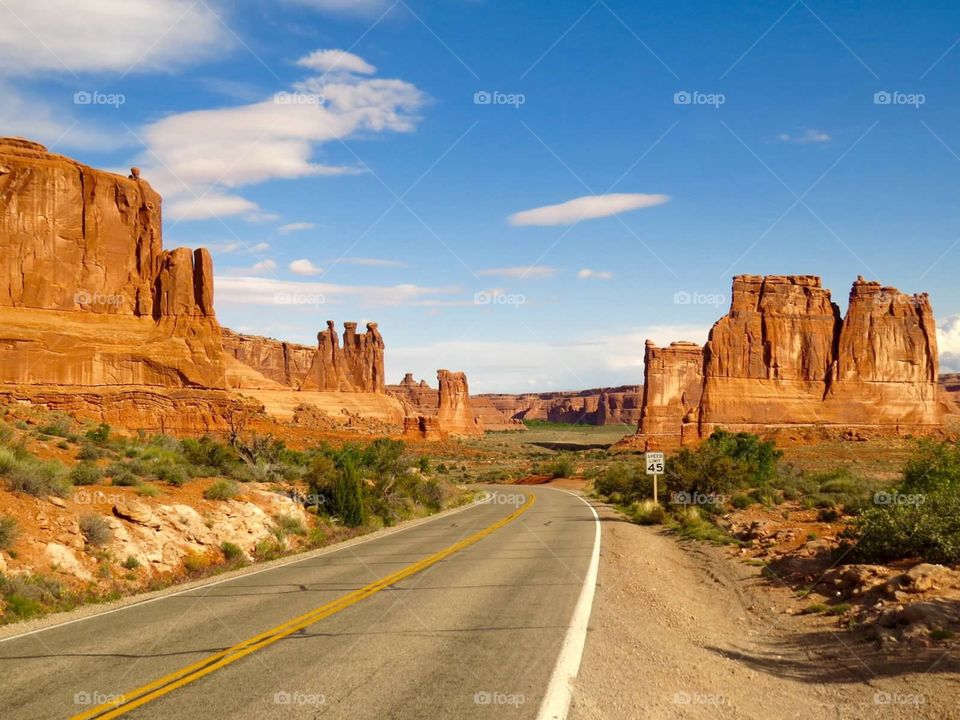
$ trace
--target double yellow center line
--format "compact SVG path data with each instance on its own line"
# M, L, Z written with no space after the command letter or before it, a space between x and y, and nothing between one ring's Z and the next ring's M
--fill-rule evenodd
M508 524L528 510L536 500L531 494L524 504L515 511L492 525L434 554L331 602L275 627L245 640L225 650L216 653L118 697L110 702L99 705L74 716L70 720L107 720L115 718L193 682L260 649L272 644L323 619L331 616L417 573L466 548Z

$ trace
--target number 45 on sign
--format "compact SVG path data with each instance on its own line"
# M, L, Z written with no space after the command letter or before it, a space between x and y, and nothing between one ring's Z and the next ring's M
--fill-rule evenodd
M664 473L664 466L665 460L663 452L645 452L646 475L653 475L653 498L654 502L658 502L658 476Z

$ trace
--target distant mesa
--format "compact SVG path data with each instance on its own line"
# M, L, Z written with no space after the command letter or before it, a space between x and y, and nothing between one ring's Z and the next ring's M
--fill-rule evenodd
M939 367L933 312L927 294L910 295L859 277L852 287L845 318L817 276L735 276L730 312L714 324L705 347L681 341L662 349L650 341L646 344L643 405L637 434L626 445L662 448L695 443L720 428L736 431L765 431L804 427L817 427L851 435L928 434L942 430L944 403L938 388Z

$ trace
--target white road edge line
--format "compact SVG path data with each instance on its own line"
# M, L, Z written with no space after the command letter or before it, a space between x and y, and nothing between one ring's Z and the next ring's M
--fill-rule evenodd
M576 606L556 664L550 679L547 690L538 712L537 720L563 720L567 717L572 699L574 681L578 674L584 649L596 586L599 566L601 538L601 524L595 508L582 496L557 488L553 488L577 498L589 507L595 519L595 540L590 562Z
M408 525L374 536L359 539L354 542L339 543L335 546L310 552L306 557L296 557L289 560L233 576L205 583L196 584L178 591L161 594L155 597L126 604L120 607L54 624L11 636L0 638L0 644L58 628L64 627L155 602L182 594L199 590L314 559L314 558L338 552L400 533L433 521L454 515L476 506L491 503L495 492L486 491L486 496L480 496L472 502L457 508L415 521Z

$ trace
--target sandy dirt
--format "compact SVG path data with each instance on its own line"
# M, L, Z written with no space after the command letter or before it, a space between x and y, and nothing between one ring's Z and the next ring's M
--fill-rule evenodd
M600 573L586 649L570 715L572 720L657 718L801 718L805 720L871 718L960 718L960 648L915 649L904 647L884 656L870 643L858 641L833 618L795 615L802 602L787 588L760 576L758 569L731 557L721 549L699 543L681 541L659 529L630 524L610 507L597 505L603 525Z

